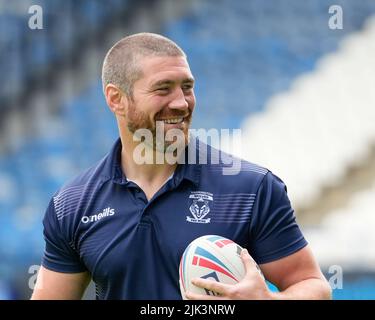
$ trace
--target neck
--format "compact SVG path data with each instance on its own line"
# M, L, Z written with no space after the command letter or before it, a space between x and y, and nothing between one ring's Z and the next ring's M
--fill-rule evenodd
M159 164L154 163L148 164L139 164L134 161L133 156L134 149L130 148L123 144L121 155L121 166L123 171L128 179L134 181L142 181L148 183L152 183L161 180L165 181L172 174L176 168L178 164L171 165L167 163ZM156 159L156 152L152 150L153 154L153 159Z
M141 149L138 141L133 141L133 137L131 134L121 133L120 135L122 144L121 159L121 166L126 177L141 186L146 184L153 185L158 185L165 182L173 173L177 167L177 163L172 165L167 162L164 154L154 150L151 146L149 147L142 145ZM139 164L135 159L134 155L139 154L142 150L146 153L141 155L145 157L145 154L152 155L152 161L147 161L147 163ZM161 164L156 163L156 159L164 159Z

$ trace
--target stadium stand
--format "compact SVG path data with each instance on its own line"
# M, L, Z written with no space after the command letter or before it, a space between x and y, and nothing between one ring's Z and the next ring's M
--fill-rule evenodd
M111 0L105 2L84 0L74 1L52 1L41 0L33 2L24 1L23 5L8 3L2 3L1 9L0 32L0 72L9 76L9 80L0 89L1 108L12 105L18 102L18 98L23 96L29 90L33 88L32 84L39 81L43 81L51 69L56 71L55 67L66 61L78 48L97 36L103 29L104 24L109 24L117 19L127 10L127 1ZM25 15L30 5L38 5L43 8L43 29L35 32L27 27L30 15ZM79 22L79 28L72 27Z
M342 177L350 166L361 162L368 154L375 139L375 111L373 107L375 100L371 89L375 71L371 66L375 49L373 45L375 34L375 20L371 20L362 33L354 34L343 41L336 52L325 56L317 62L315 70L296 79L289 91L273 96L265 106L266 112L255 117L250 117L244 124L244 140L249 147L245 149L250 151L243 156L273 168L288 180L289 191L293 196L293 201L298 206L316 201L320 191L326 185L332 185ZM267 133L267 128L272 128L272 131Z
M197 80L196 93L198 101L193 124L195 128L242 128L246 153L242 155L252 161L269 167L287 183L290 196L298 207L308 206L311 202L318 201L323 187L335 183L353 163L360 163L374 139L374 96L370 87L374 73L374 23L364 23L375 11L375 2L370 0L357 1L339 0L334 3L342 6L345 13L345 26L343 30L329 30L327 26L328 12L327 2L323 0L249 1L212 1L196 0L184 16L174 18L163 26L162 33L176 41L187 53L194 76ZM43 248L41 219L50 197L63 183L104 155L117 135L114 118L105 105L100 82L96 79L90 81L81 92L60 105L58 113L47 118L37 134L23 137L17 148L0 156L0 242L8 244L0 249L3 258L0 263L0 282L6 280L20 287L18 294L9 296L24 297L31 292L17 282L17 273L27 273L28 266L39 263ZM45 9L48 32L34 33L23 27L27 21L19 9L10 5L0 6L0 72L10 77L0 88L1 112L6 108L21 107L17 99L30 93L34 85L45 80L57 66L63 67L86 40L103 33L103 24L110 28L114 12L121 14L132 8L132 1L46 1L35 1ZM373 243L370 227L374 223L371 213L374 203L374 188L353 196L350 206L329 213L323 220L321 227L306 229L306 234L324 268L336 263L347 267L354 273L359 269L367 271L375 265L375 258L362 242ZM334 298L375 298L375 285L367 277L355 279L345 290L334 292ZM346 238L349 232L358 237L355 242ZM8 285L0 283L0 296ZM333 84L342 89L337 97ZM80 28L72 28L78 21Z

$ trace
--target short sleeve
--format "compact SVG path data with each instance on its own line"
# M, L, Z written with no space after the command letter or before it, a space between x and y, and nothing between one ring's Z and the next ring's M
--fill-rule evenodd
M53 271L67 273L76 273L86 271L84 264L81 261L77 253L71 246L67 240L67 237L63 233L55 212L54 204L53 200L51 200L47 209L43 220L45 245L44 255L42 259L42 265L46 268Z
M292 254L306 246L307 242L304 237L296 221L294 212L287 194L287 190L285 184L276 176L268 171L261 184L257 193L254 205L250 226L250 239L249 250L255 261L259 264L265 263L280 259Z

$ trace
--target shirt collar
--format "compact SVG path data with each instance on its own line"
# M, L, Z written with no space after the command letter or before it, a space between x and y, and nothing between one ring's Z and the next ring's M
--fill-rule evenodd
M122 139L118 138L112 147L107 157L105 168L106 176L110 175L110 179L114 182L118 184L124 184L128 183L125 175L122 170L121 165L121 155L122 145L121 140ZM188 164L188 158L189 148L195 148L195 144L188 143L190 144L185 148L185 164L178 164L172 179L177 187L184 179L185 179L190 181L198 187L200 180L201 166L199 163L195 164Z

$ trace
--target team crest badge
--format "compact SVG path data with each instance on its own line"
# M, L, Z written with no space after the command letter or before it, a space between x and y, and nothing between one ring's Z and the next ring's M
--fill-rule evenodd
M213 194L208 192L198 191L194 192L192 192L189 197L189 198L191 202L189 208L190 212L192 216L187 216L186 219L188 222L197 223L210 223L210 218L204 218L209 214L210 210L210 205L213 200Z

